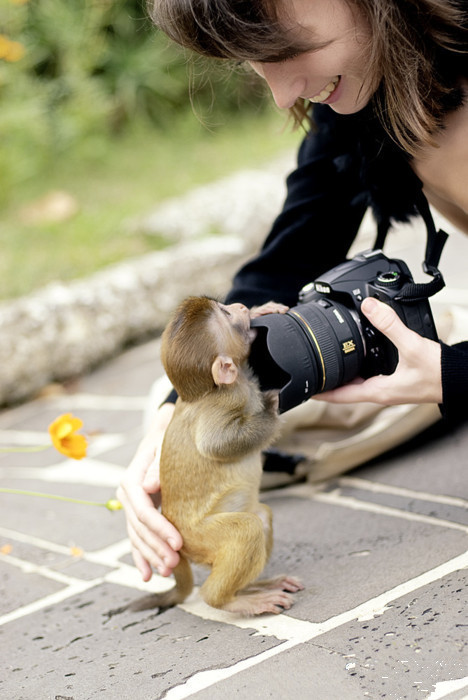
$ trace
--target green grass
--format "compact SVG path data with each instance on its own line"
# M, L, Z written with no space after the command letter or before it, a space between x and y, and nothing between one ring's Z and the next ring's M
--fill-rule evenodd
M178 195L197 185L212 181L238 169L261 165L285 149L295 147L301 136L285 124L285 116L271 111L246 117L233 116L232 122L212 130L200 125L193 114L174 126L171 134L141 125L120 138L109 139L97 138L80 153L54 163L47 173L18 187L13 198L0 214L0 299L9 299L26 294L52 281L68 281L88 275L107 265L163 247L168 243L155 237L129 233L127 220L150 210L157 203L169 197ZM78 204L78 213L68 220L60 223L23 223L21 215L27 205L54 190L64 190L74 197Z

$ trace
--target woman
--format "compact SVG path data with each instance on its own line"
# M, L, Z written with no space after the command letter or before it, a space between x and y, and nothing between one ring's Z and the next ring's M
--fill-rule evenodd
M311 102L313 127L300 148L297 170L289 177L287 200L259 256L238 273L226 303L240 301L251 307L271 299L292 306L302 285L344 260L367 207L371 206L381 231L387 228L391 220L404 221L417 214L424 197L461 230L468 233L468 3L464 0L354 0L164 0L154 0L154 22L175 41L202 54L218 58L245 61L268 83L278 107L291 110L298 121L305 120ZM468 342L451 347L423 338L406 328L389 307L369 298L361 305L364 315L399 348L399 365L392 375L360 380L317 397L332 403L371 402L382 404L438 404L448 419L468 416L465 398L468 390ZM127 472L118 494L126 510L134 558L144 580L151 578L151 566L167 576L177 563L181 536L156 510L159 488L154 456L174 407L165 402Z

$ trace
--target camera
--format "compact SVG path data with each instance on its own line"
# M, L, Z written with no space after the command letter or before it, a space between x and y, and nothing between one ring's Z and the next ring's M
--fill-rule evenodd
M300 293L298 303L285 314L271 314L252 319L251 326L256 332L249 358L249 364L258 378L263 391L274 389L279 390L279 410L281 414L305 401L311 396L347 383L357 376L365 378L380 374L391 374L398 364L398 352L395 346L369 322L360 309L364 297L373 297L391 306L408 328L432 340L438 339L428 299L421 290L427 285L415 285L409 269L402 260L388 258L381 250L369 250L361 253L337 266L303 288ZM409 290L418 288L418 294L412 295Z

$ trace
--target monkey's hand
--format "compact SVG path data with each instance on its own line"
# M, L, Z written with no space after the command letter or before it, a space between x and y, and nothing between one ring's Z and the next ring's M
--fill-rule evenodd
M164 404L159 410L150 430L141 443L118 488L117 495L125 510L128 534L132 545L133 559L144 580L147 581L151 578L153 566L162 576L169 576L180 559L176 551L182 547L182 539L179 533L157 509L159 502L159 464L156 454L160 447L165 430L172 416L174 408L173 404Z
M282 314L286 313L290 308L282 304L272 301L270 301L260 306L255 306L250 309L250 319L256 318L260 316L274 313L278 313Z

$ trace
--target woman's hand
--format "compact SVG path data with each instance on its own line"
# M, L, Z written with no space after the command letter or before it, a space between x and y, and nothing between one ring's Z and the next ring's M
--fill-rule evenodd
M369 297L364 300L361 307L362 311L376 329L382 332L398 349L399 361L394 373L390 375L378 375L365 380L357 378L347 385L317 395L312 398L336 403L371 402L384 405L391 405L411 403L442 403L441 364L441 351L440 344L419 335L406 327L392 308L386 304Z
M152 566L163 576L169 576L179 560L177 552L183 545L181 536L173 526L157 509L160 503L159 464L159 454L164 434L173 414L174 405L167 403L160 408L148 433L142 441L117 490L117 496L125 510L128 534L132 545L133 559L145 582L152 577Z

